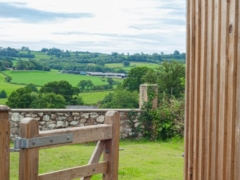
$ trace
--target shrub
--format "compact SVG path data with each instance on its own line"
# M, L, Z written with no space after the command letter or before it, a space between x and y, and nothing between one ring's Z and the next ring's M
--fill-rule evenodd
M7 94L3 89L0 93L0 98L7 98Z

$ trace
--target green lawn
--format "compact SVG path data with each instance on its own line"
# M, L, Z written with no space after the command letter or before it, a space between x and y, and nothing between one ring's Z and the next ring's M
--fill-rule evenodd
M81 75L67 74L63 74L55 70L52 70L48 72L46 71L34 71L36 70L30 71L13 71L7 70L9 71L4 71L6 74L12 77L12 81L10 82L17 83L21 83L25 84L34 83L34 84L42 86L47 83L53 81L58 81L63 80L68 81L71 85L75 87L81 80L90 80L92 81L94 85L100 85L107 84L107 81L100 77L91 76ZM116 79L118 81L122 79Z
M183 151L183 142L142 142L126 141L122 141L119 146L125 150L119 152L119 180L179 180L183 179L183 159L181 155ZM65 146L56 148L46 149L40 150L40 157L39 174L44 173L82 165L86 164L88 161L95 146L91 145L79 145ZM18 168L18 153L11 153L11 180L17 180ZM100 180L102 175L97 175L92 178L94 180Z

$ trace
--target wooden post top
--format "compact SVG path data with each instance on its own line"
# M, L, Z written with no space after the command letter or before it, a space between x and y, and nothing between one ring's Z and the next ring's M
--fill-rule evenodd
M11 110L8 106L4 105L0 105L0 112L3 111L7 111L7 112Z

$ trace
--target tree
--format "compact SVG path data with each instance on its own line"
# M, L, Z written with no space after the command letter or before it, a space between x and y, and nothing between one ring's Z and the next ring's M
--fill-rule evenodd
M114 92L115 93L110 93L106 96L105 97L101 102L101 107L106 108L138 108L139 104L138 99L138 94L135 90L135 92L131 92L126 90L120 89L119 89Z
M31 104L34 99L34 95L33 97L31 93L33 91L30 88L26 87L22 88L20 88L15 91L12 92L8 98L8 102L7 100L6 105L7 105L12 108L29 108Z
M53 92L53 93L62 95L65 99L65 101L69 103L72 99L75 92L74 88L72 86L69 82L65 81L52 81L54 82L50 82L46 84L40 89L40 93L49 93Z
M72 105L83 105L84 103L83 99L81 98L83 97L74 97L71 102Z
M139 91L139 86L144 83L143 77L146 73L148 70L148 68L146 67L134 67L136 68L132 68L129 73L127 78L123 81L123 87L132 92L135 91Z
M5 78L6 83L7 82L11 82L12 78L13 77L8 76L6 77Z
M87 86L87 81L86 80L81 80L78 84L78 85L82 91L83 90L85 89L85 86Z
M31 104L31 108L65 108L65 104L66 104L64 97L62 95L53 93L51 92L52 93L41 94L36 98L35 98Z
M36 85L35 85L31 83L25 86L29 88L32 90L32 91L38 93L38 89L37 89Z
M91 80L87 80L86 82L86 86L88 90L92 88L93 86L93 84Z
M125 67L130 66L130 62L128 61L124 61L123 64Z
M177 56L181 54L180 53L178 50L175 50L173 54L173 55Z
M176 61L171 61L173 62L163 62L161 66L158 67L158 76L157 83L159 87L159 92L162 93L164 92L168 95L172 95L176 97L177 98L181 96L184 91L185 85L184 86L185 69L184 64Z
M7 98L7 94L5 90L2 90L0 93L0 98Z
M156 71L152 70L154 69L149 69L146 73L142 78L142 80L145 82L143 83L156 84L157 80L157 75Z
M114 82L115 81L111 78L109 77L108 76L107 81L109 84L110 85L112 86Z

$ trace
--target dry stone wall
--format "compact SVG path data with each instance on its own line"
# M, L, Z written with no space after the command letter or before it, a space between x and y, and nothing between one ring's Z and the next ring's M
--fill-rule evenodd
M84 110L68 109L61 109L56 110L46 109L47 110L39 109L12 109L9 113L9 118L11 125L11 140L20 135L19 134L19 127L20 121L24 118L32 118L36 119L39 123L39 129L40 131L56 129L74 127L88 126L89 125L104 124L105 114L108 110L106 109L103 110L99 109ZM138 119L137 117L141 111L137 109L135 110L125 109L123 110L115 110L120 112L120 119L121 123L120 132L120 138L127 138L131 136L133 132L132 127L129 122L128 114L131 110L136 112L136 116L134 120L134 124L138 125Z

